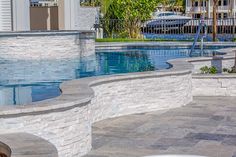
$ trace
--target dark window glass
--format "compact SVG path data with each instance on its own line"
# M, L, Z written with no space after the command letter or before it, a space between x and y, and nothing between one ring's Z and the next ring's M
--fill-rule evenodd
M194 18L198 19L202 16L200 14L194 14Z
M223 3L224 6L227 6L228 5L227 0L224 0Z
M223 16L223 18L227 18L228 14L227 16L227 13L224 13Z

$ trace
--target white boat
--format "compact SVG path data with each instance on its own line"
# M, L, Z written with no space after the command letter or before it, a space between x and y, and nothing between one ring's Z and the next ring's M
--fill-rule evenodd
M180 15L176 12L155 12L153 15L153 20L148 21L146 25L147 27L162 28L162 29L164 28L168 29L169 28L174 28L181 27L191 20L193 18L182 15Z

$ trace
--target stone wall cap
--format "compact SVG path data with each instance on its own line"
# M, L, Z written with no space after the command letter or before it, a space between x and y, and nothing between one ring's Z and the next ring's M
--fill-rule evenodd
M26 31L10 32L0 32L0 38L3 37L8 37L25 36L47 36L64 35L72 35L87 33L94 33L94 31L86 30L78 30L80 31L74 30L63 30L59 31Z

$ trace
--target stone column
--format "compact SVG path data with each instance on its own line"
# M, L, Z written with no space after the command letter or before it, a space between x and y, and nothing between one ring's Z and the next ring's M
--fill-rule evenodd
M80 32L78 36L76 37L79 39L77 39L79 46L80 52L80 56L83 57L89 56L91 55L95 55L95 32L89 31L87 32Z

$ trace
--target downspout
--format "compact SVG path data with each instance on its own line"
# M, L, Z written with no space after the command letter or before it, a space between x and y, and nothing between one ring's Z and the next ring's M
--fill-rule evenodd
M13 0L10 0L11 10L11 31L14 31L14 26L13 13Z

